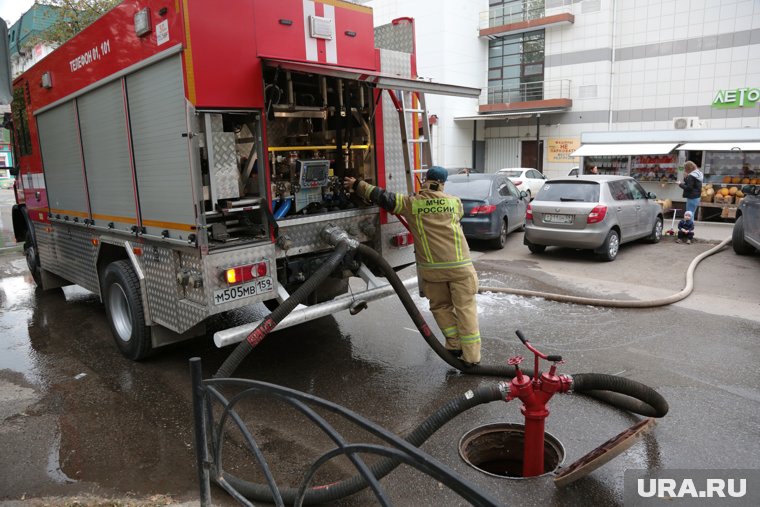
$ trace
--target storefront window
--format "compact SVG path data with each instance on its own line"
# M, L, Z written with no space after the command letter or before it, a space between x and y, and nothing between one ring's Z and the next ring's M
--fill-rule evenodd
M760 152L746 152L738 151L736 152L705 152L703 171L705 175L705 182L717 184L760 184Z
M631 176L635 179L641 181L677 182L677 167L675 155L669 154L663 155L642 155L632 156L631 163Z
M584 158L584 174L589 174L592 167L596 166L598 170L598 174L607 175L628 175L628 167L629 157L627 156L589 156Z

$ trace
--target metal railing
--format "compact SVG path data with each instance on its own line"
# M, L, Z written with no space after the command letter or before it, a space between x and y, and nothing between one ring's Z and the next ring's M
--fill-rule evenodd
M503 6L494 7L486 11L481 12L480 17L480 29L489 28L542 18L546 16L545 10L545 5L543 0L526 0L520 3Z
M255 505L232 485L231 476L223 470L222 449L230 431L237 428L266 482L260 485L272 498L267 502L284 507L285 490L293 498L286 503L301 506L307 493L326 489L311 484L316 473L334 458L344 455L348 458L365 484L372 492L380 505L391 506L391 502L383 486L365 461L364 456L381 456L416 469L449 489L473 506L496 507L501 504L448 467L403 439L344 407L309 394L273 384L245 379L215 379L203 380L200 358L191 358L190 362L192 383L196 458L200 491L200 502L203 507L212 505L210 483L212 479L242 505ZM279 485L261 446L237 409L243 401L256 396L257 407L263 407L261 397L287 405L321 430L334 444L322 454L305 460L311 462L308 471L297 488ZM361 443L348 441L326 418L330 413L330 419L348 425L346 431L355 436L357 428L382 443ZM235 394L228 399L221 391L231 389Z
M571 80L567 79L536 82L522 83L516 87L494 86L488 88L487 99L487 104L497 104L517 102L526 102L562 98L570 98L570 90Z

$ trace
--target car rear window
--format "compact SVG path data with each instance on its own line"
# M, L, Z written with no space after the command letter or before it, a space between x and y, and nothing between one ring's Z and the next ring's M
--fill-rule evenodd
M492 180L488 179L469 179L461 181L455 181L450 179L445 185L445 191L462 199L484 199L489 195L491 187Z
M506 171L502 170L498 172L511 178L513 177L517 177L521 176L522 172L523 171L516 170L512 170Z
M579 182L564 181L559 182L547 182L542 188L536 196L536 200L547 201L589 202L599 202L600 185L596 182L578 181Z

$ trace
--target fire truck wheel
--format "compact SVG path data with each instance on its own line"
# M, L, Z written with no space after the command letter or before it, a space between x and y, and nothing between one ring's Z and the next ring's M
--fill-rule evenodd
M41 271L37 247L33 238L31 232L27 231L24 244L24 251L28 267L29 270L37 286L42 287Z
M150 327L146 325L140 287L138 278L129 262L125 260L121 260L109 264L105 270L103 278L103 296L109 325L117 345L124 356L133 360L138 361L147 357L152 353L152 347Z

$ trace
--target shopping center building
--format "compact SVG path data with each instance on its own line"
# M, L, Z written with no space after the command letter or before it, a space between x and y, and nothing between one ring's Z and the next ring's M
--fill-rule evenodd
M760 176L760 146L760 114L760 3L756 0L388 0L372 0L376 23L381 24L401 15L415 18L419 76L437 81L483 88L480 100L428 96L434 162L447 167L471 167L488 172L505 167L536 167L549 177L565 175L576 165L598 165L602 173L630 174L641 180L659 183L659 194L678 197L675 181L684 160L693 159L704 169L708 180L722 182L727 178ZM572 157L587 136L595 145L580 150L587 157ZM686 142L698 142L697 150L681 150ZM648 153L644 144L662 144ZM706 145L719 140L732 146ZM639 132L635 138L626 134L633 131ZM730 149L728 153L710 148Z

